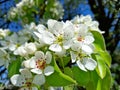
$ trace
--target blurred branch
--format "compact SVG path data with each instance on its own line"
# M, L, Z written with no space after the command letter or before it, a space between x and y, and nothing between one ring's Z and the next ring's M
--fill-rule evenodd
M44 2L40 8L40 18L43 18L43 16L45 12L46 4L45 5L46 1L47 0L44 0Z
M0 4L4 3L8 1L11 1L9 0L3 0L5 1L0 1Z
M112 36L113 37L111 41L110 46L108 46L111 51L111 53L112 55L117 46L119 42L120 38L120 19L119 19L116 24L115 27L114 32Z
M119 21L120 23L119 19L117 22L116 20L119 18L116 19L116 14L117 16L119 12L117 12L114 10L115 8L116 7L112 8L112 10L103 5L103 0L88 0L89 6L90 4L91 9L93 12L95 16L95 18L99 23L100 24L99 27L101 30L105 31L105 34L104 35L106 44L108 44L107 47L108 51L109 50L112 54L115 49L120 39L119 33L120 33L119 31L118 33L120 27L119 26ZM114 33L114 36L110 34L112 32L110 32L113 22L114 22L116 21L115 27L115 32L117 33ZM108 15L104 14L106 13L104 9L107 8L108 10ZM116 4L118 4L117 2Z
M103 4L102 5L102 0L98 0L98 4L99 8L98 7L100 14L103 14L101 15L105 16L105 13L104 8L105 8Z

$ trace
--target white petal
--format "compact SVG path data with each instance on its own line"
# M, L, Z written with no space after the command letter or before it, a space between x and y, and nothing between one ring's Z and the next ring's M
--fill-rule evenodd
M32 87L32 90L38 90L38 88L36 87Z
M33 54L37 49L35 45L35 43L25 43L25 49L28 53L29 54Z
M57 21L52 19L49 19L47 23L49 29L53 29L53 27Z
M62 57L66 54L66 50L64 49L63 48L61 52L57 52L55 53L58 57Z
M51 66L47 66L44 70L44 74L47 76L51 75L54 71L54 68Z
M38 59L45 59L44 54L42 51L38 51L35 53L35 57Z
M36 58L35 57L31 57L33 58L29 59L29 67L32 68L36 68Z
M10 63L8 62L9 58L9 56L6 51L0 48L0 66L3 65Z
M84 43L89 44L93 43L94 41L94 40L93 36L85 36L85 38Z
M30 68L30 60L25 60L27 61L23 61L22 66L23 64L26 68Z
M64 49L69 49L71 47L72 41L73 40L66 40L68 41L64 41L63 45Z
M6 51L0 48L0 58L5 56L7 53Z
M76 42L71 45L71 49L75 51L80 51L80 49L82 45L82 43L80 42Z
M62 32L63 28L62 30L63 26L63 22L56 22L54 26L53 27L53 33L57 36L61 34L63 34L63 30Z
M41 39L42 37L42 35L40 33L36 32L33 33L37 36L37 37Z
M5 60L0 58L0 66L1 66L5 64Z
M43 40L45 44L52 44L54 42L55 38L53 34L49 32L45 32L42 36L42 40Z
M66 40L71 39L74 35L74 28L73 24L68 24L70 25L65 26L63 30L64 32L64 39Z
M16 45L15 44L11 44L10 46L9 44L9 48L12 52L13 51L16 49Z
M79 27L79 35L81 36L85 36L87 34L88 30L88 29L87 25L83 24L80 24Z
M25 84L22 84L26 82L24 76L23 75L15 74L17 75L13 75L10 79L12 84L16 86L20 86L20 87L24 85Z
M79 59L77 62L76 62L79 68L84 71L87 71L84 66Z
M26 56L27 55L27 51L25 50L24 46L21 46L17 48L14 52L15 56L16 55Z
M29 87L23 87L21 88L19 89L21 90L30 90Z
M26 78L32 78L32 73L27 69L20 69L20 71L21 75L22 75Z
M35 75L34 80L33 78L33 83L37 85L43 85L45 82L45 76L42 74L38 75Z
M60 52L62 51L62 47L58 44L52 44L49 48L51 51Z
M82 45L82 49L86 54L90 54L94 52L93 51L91 47L87 45Z
M41 33L45 31L46 29L46 27L44 25L40 24L39 23L36 27L37 30Z
M91 58L84 58L83 61L84 66L89 70L94 70L95 69L97 65L96 61Z
M71 59L73 64L76 60L77 55L73 52L71 51L70 51Z
M46 63L49 64L51 63L52 57L51 53L48 51L46 53Z
M42 74L42 70L41 70L37 68L33 69L31 69L31 73L32 72L36 74Z

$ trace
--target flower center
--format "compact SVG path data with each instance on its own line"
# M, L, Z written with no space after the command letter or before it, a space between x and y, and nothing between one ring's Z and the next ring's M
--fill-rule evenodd
M31 87L32 83L31 82L27 82L25 83L27 87Z
M80 36L76 39L81 42L82 41L84 41L84 38Z
M37 60L36 63L36 67L43 70L44 69L46 65L46 61L44 60Z
M63 35L59 35L56 39L56 41L55 42L61 45L63 41Z

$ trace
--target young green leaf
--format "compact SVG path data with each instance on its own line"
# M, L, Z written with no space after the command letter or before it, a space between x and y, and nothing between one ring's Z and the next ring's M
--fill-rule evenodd
M64 73L69 76L72 77L73 77L73 73L71 69L72 68L67 67L65 68L64 69Z
M62 75L58 72L54 72L53 74L47 77L46 76L46 81L49 86L58 86L56 87L61 86L65 86L73 84L75 84L69 80L68 79L70 78L66 79L67 78L63 76L63 73Z
M104 61L102 60L103 58L98 55L96 55L97 63L98 65L96 69L99 76L103 79L105 77L106 73L106 65Z
M90 78L89 72L87 72L80 70L77 66L73 66L75 67L72 67L73 76L75 80L76 80L79 85L83 86L87 84L89 82Z
M14 75L14 74L18 74L19 72L19 70L21 66L21 61L19 60L14 60L16 61L12 61L9 66L8 69L8 73L9 71L8 76L10 77Z
M111 57L107 51L99 51L100 56L102 57L106 64L110 67L111 65Z
M106 50L105 42L103 37L102 34L101 34L97 31L91 31L95 39L94 44L98 45L96 46L103 50Z
M76 84L76 81L69 76L64 74L60 69L57 64L54 58L54 68L56 72L58 72L61 77L70 82Z

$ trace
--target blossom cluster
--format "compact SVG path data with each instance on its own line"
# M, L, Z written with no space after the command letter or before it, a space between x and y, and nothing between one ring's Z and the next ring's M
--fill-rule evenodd
M34 16L40 14L42 11L43 8L43 12L44 11L46 12L44 13L43 14L43 18L46 19L50 18L50 17L55 19L59 19L62 18L64 10L63 10L62 6L59 1L55 0L49 1L44 1L46 2L39 0L20 0L22 1L18 3L17 2L16 7L12 7L8 13L8 19L13 20L19 20L21 17L21 21L24 23L29 23L36 20L34 17ZM50 16L48 15L49 13L50 15ZM51 3L52 1L52 5ZM44 7L42 8L40 7ZM50 6L51 5L53 6ZM32 19L29 19L30 18Z
M21 88L21 90L28 89L37 90L38 86L45 84L46 80L46 77L49 76L55 72L53 61L54 60L59 62L59 59L61 59L65 57L70 57L71 63L74 63L70 65L75 65L79 67L79 69L80 69L87 72L89 70L91 71L95 69L97 65L97 62L92 58L91 54L95 53L94 52L95 47L93 43L96 40L91 32L93 30L100 32L98 33L103 33L99 30L98 26L98 22L94 21L93 22L91 18L88 14L88 16L78 16L73 19L74 20L64 22L51 19L48 20L47 25L40 24L36 25L34 24L36 23L31 23L30 25L26 25L23 30L20 31L16 33L17 32L11 33L10 31L0 30L1 34L0 35L0 45L1 43L0 50L0 65L5 65L7 68L12 59L13 60L17 60L15 59L22 56L22 61L20 70L20 74L16 74L11 77L11 80L12 84Z

